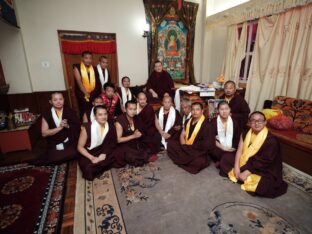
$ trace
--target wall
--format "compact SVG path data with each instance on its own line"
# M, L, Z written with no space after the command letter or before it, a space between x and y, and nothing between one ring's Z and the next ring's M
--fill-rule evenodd
M25 93L33 91L30 84L29 77L24 50L20 30L7 24L0 20L0 57L6 82L10 84L9 94L14 93Z

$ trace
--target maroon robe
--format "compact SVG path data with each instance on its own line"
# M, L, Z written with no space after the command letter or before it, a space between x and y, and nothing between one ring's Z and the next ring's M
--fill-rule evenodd
M261 196L273 198L281 195L287 192L287 183L283 181L282 174L282 161L280 152L280 148L278 140L269 132L263 144L257 153L248 160L246 164L242 167L240 169L241 172L248 170L253 174L261 175L261 179L259 183L255 192L250 194ZM220 175L227 176L228 172L234 167L235 159L235 154L228 154L227 157L223 156L220 163ZM243 134L243 138L244 140L247 133Z
M106 67L106 69L108 73L108 78L106 83L112 83L111 80L111 76L109 71ZM96 65L94 68L95 68L96 75L97 77L100 77L98 70ZM103 74L105 74L105 70L102 68L101 67ZM101 81L100 83L101 87L101 89L105 88L103 87L105 84L102 86ZM99 82L100 80L100 78L99 78Z
M79 136L80 128L80 122L75 112L71 108L64 106L62 115L62 119L67 119L70 128L64 128L60 131L54 135L46 137L47 145L48 148L46 153L41 160L44 164L55 163L61 163L73 159L77 156L77 151L76 149ZM52 115L51 108L41 116L46 120L47 124L48 122L49 129L53 129L57 127L54 122ZM69 139L64 145L64 150L57 150L55 146L61 143L67 138Z
M126 142L120 143L118 145L114 153L116 161L116 166L118 167L122 167L126 165L127 164L135 166L142 166L147 163L150 156L150 153L146 147L142 140L143 137L140 138L131 140ZM120 124L123 129L122 137L126 137L131 135L135 132L130 128L130 125L125 113L119 116L116 121ZM134 124L135 130L140 128L140 124L136 116L135 115L134 120Z
M192 145L181 145L179 140L175 139L176 140L168 140L167 151L168 155L175 164L187 171L193 174L197 173L209 165L209 161L208 152L211 147L211 142L209 139L209 120L205 119ZM191 135L195 127L196 126L191 124L190 129L189 136Z
M230 99L229 105L231 109L231 117L237 121L239 126L240 128L241 126L241 130L245 130L249 127L247 127L248 117L250 113L250 109L248 104L242 96L238 94L235 94L231 100ZM225 95L224 94L221 98L221 99L225 99Z
M153 154L157 154L160 150L161 137L155 125L155 113L152 107L148 104L141 110L141 111L138 115L138 119L140 122L141 130L143 134L143 143L150 149L150 153Z
M218 134L217 122L217 118L215 118L211 120L210 125L210 132L211 134L209 138L210 138L212 147L209 152L209 156L210 156L212 160L216 161L220 161L222 156L225 155L226 155L227 151L224 151L216 146L216 137ZM236 120L232 119L233 121L233 131L232 148L238 149L237 148L239 143L241 132L241 130ZM236 151L235 152L231 152L231 153L235 153Z
M179 140L180 134L182 130L182 119L180 114L176 109L176 115L174 125L167 133L171 135L172 136L168 139L172 139ZM163 130L165 130L165 128L167 121L169 113L169 112L166 114L164 114L163 123ZM181 126L180 130L175 130L174 127L177 126ZM156 114L159 121L159 109Z
M75 78L74 77L75 83L75 93L78 103L80 113L80 117L82 117L85 112L89 109L92 108L92 103L96 97L98 97L101 93L101 83L98 76L97 68L95 67L93 67L95 75L95 88L90 94L89 102L86 101L84 97L85 97L84 93L81 91L77 83ZM80 64L74 64L72 69L77 68L78 70L81 77L81 75Z
M147 82L147 86L146 86L148 101L151 103L158 103L162 100L165 93L168 93L173 99L175 92L174 87L174 83L169 73L168 72L163 70L164 71L160 72L153 71L150 76ZM153 98L148 89L152 89L158 94L158 98Z
M97 157L101 154L106 154L106 159L102 161L95 164L91 162L91 160L80 154L79 156L78 163L82 172L82 177L88 180L92 180L99 175L105 171L113 167L115 162L113 152L117 145L117 137L115 127L113 124L109 124L109 130L102 143L102 144L90 150L86 147L89 147L91 143L91 127L92 123L85 123L84 126L86 130L87 134L87 141L85 147L88 152L93 156Z
M103 104L106 108L108 112L109 118L110 119L114 119L122 113L121 109L120 102L118 95L114 94L115 95L111 98L107 97L104 91L101 95L104 104Z

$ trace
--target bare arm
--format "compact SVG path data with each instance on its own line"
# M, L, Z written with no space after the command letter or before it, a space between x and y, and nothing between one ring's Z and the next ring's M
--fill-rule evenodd
M88 123L88 120L87 115L88 114L84 113L82 122L84 123Z
M237 179L239 177L240 169L240 158L242 154L243 150L243 139L241 134L240 139L240 141L238 147L235 158L234 171L234 173Z
M54 135L61 131L63 129L63 125L62 124L59 126L53 129L49 129L49 128L48 124L44 118L42 118L41 131L43 137L46 137Z
M123 130L123 129L121 125L117 122L115 124L117 135L117 142L120 143L127 142L132 140L136 138L137 138L135 134L129 135L131 136L123 137L122 138Z
M151 93L154 98L158 98L158 95L151 87L148 91Z
M88 152L85 147L87 140L87 136L86 129L83 127L81 130L78 142L77 149L80 153L82 155L91 160L91 161L94 160L95 157Z
M74 77L77 83L79 88L81 91L82 92L86 95L88 95L88 94L85 88L82 83L80 74L77 68L76 67L73 69Z
M183 129L180 135L180 143L181 145L185 145L186 144L185 135L185 129Z

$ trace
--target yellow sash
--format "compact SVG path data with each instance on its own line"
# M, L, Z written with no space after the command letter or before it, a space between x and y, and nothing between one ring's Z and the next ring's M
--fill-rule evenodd
M191 121L192 123L192 118L189 120L186 126L185 136L186 144L187 145L192 145L201 127L201 126L205 119L205 117L206 116L202 115L196 124L195 128L192 133L190 138L188 138L190 129Z
M95 73L92 65L88 68L87 69L83 62L81 62L80 67L81 75L82 79L82 83L85 88L87 92L87 93L91 93L95 88ZM90 81L88 75L88 74L88 70L90 75Z
M102 137L104 133L105 127L100 127L101 137Z
M268 133L268 129L266 127L262 130L256 136L252 143L251 141L252 135L252 130L250 129L247 134L244 140L243 145L243 152L240 158L240 167L244 166L250 158L256 154L259 150L263 144L266 138ZM254 174L250 174L247 178L244 183L244 184L241 185L241 189L246 191L255 192L256 189L258 184L261 179L261 176ZM232 169L228 174L229 179L232 181L236 183L237 179L234 174L234 169Z
M57 111L56 109L56 114L59 119L62 117L62 111Z

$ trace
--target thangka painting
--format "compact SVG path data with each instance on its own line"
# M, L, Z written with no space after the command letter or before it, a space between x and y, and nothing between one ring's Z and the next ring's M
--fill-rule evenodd
M163 62L163 68L169 72L171 76L174 80L184 80L186 75L186 62L185 64L187 42L186 42L188 30L183 23L176 14L175 9L172 7L167 15L165 16L163 21L159 24L157 28L158 34L158 59Z

